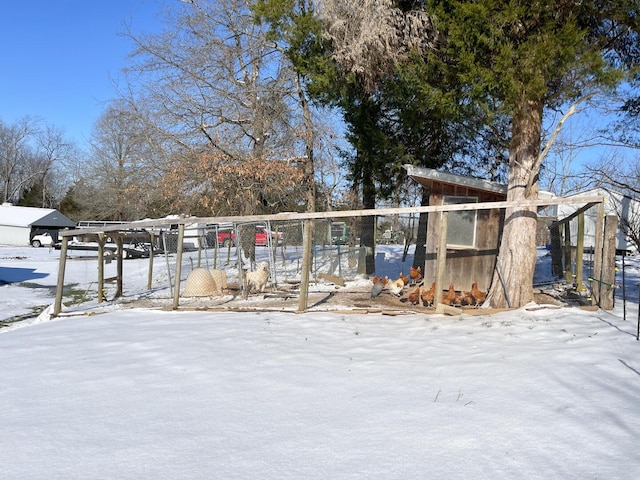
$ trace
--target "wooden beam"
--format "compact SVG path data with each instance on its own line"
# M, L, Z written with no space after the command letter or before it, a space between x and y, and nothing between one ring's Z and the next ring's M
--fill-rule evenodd
M116 225L78 229L60 232L60 236L69 236L114 231L140 230L149 227L166 227L172 225L188 225L196 223L212 224L227 223L244 223L249 222L284 221L316 219L352 218L354 217L396 215L452 211L483 210L514 208L539 207L552 205L571 204L592 204L588 207L604 202L604 197L596 196L513 201L487 202L462 204L435 205L397 208L318 212L310 213L299 213L287 212L269 215L228 216L214 217L194 217L153 219Z
M576 211L560 220L555 221L550 224L550 228L556 225L560 225L565 224L569 222L594 206L603 202L591 202L577 209Z
M453 316L462 315L462 310L455 307L450 306L442 304L438 304L435 309L435 313L438 314L447 314L445 315Z

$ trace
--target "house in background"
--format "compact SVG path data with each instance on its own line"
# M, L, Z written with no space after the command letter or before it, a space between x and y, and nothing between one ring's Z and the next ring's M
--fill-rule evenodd
M566 198L581 196L601 196L605 198L604 205L604 215L616 215L620 220L616 235L616 251L620 253L624 252L637 254L637 248L628 238L625 224L632 226L636 231L640 230L640 202L620 193L602 188L597 188L581 192ZM593 249L595 245L596 217L596 210L588 210L584 216L584 248ZM557 217L562 218L567 217L578 209L578 205L564 204L566 205L558 205ZM570 223L570 229L571 245L575 247L577 243L578 219L574 218Z
M27 246L31 244L31 239L36 235L44 233L48 233L56 240L59 229L76 227L76 223L55 209L15 206L9 203L4 203L0 205L0 245L21 246Z

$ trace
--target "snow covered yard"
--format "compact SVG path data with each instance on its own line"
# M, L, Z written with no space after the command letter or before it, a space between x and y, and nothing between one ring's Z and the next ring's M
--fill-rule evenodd
M0 450L3 454L0 478L15 479L211 479L346 479L503 478L536 479L634 479L640 477L640 343L635 340L637 306L636 300L628 306L628 321L623 321L621 301L613 312L588 312L571 308L511 311L489 316L364 315L327 313L219 313L133 309L39 321L32 319L0 329L0 403ZM44 257L21 260L20 266L35 275L47 273L43 248L26 254ZM17 286L0 287L0 302L6 312L21 295ZM81 279L83 267L94 277L95 264L76 262L69 279ZM637 286L636 263L626 272ZM630 298L637 299L636 285Z

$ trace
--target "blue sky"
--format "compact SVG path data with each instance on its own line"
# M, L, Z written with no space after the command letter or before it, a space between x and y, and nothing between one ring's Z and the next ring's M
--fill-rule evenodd
M127 56L133 49L132 41L122 35L128 23L134 33L148 33L161 30L162 22L162 10L179 0L2 0L0 14L0 43L2 47L0 58L0 120L10 124L27 115L41 118L47 123L63 129L67 137L77 142L80 147L86 147L93 127L109 100L116 97L114 85L121 76L121 70L127 63ZM598 158L603 154L602 149L592 148L580 153L578 163ZM565 125L565 130L571 124L572 120Z
M85 146L94 124L104 109L105 102L116 96L113 84L121 77L121 69L127 64L126 56L133 50L131 41L121 35L125 24L130 24L134 32L158 31L161 26L161 11L171 0L10 0L2 2L0 13L0 43L2 47L0 58L0 120L10 124L27 115L40 117L46 122L64 130L66 136Z

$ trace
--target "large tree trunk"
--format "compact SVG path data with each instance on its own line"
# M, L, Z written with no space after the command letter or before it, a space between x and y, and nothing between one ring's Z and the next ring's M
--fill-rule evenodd
M506 209L504 225L500 247L489 295L487 299L493 308L519 308L533 300L533 278L536 260L536 234L537 216L535 208L514 207ZM516 201L536 199L538 194L538 173L535 169L536 160L539 154L543 106L542 100L522 102L521 109L514 114L509 159L509 175L507 201ZM527 185L532 175L531 188L527 189Z

